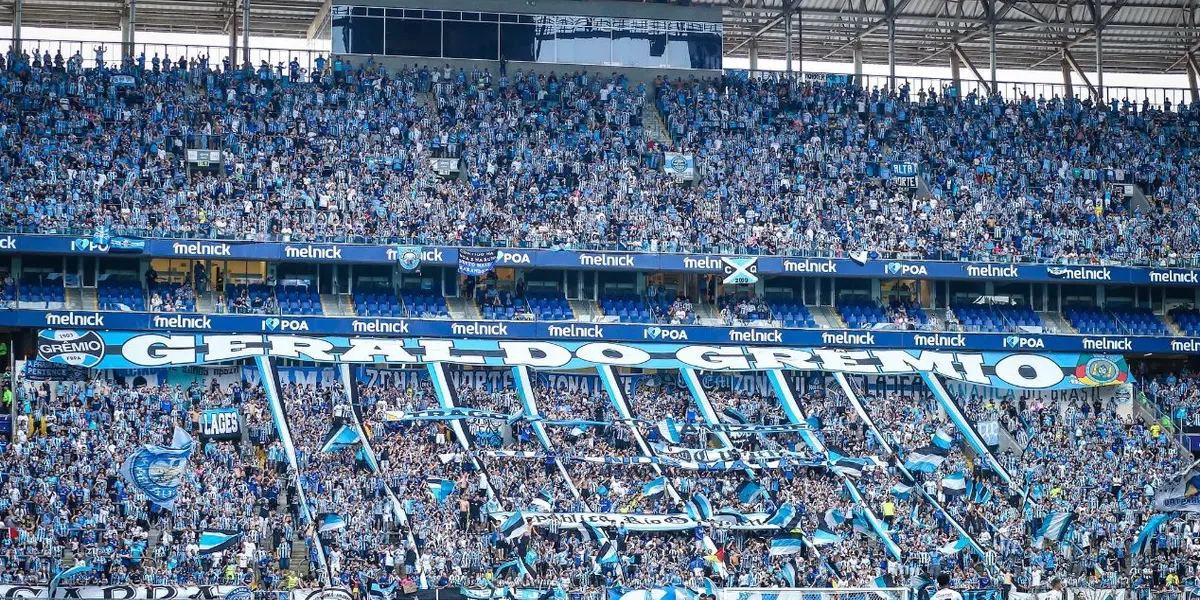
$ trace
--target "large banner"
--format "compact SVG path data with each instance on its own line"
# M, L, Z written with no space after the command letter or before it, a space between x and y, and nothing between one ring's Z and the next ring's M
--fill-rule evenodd
M459 258L458 269L461 274L472 276L482 276L493 269L497 261L498 253L496 250L470 250L464 249L459 252Z
M475 339L449 339L306 336L283 334L177 334L44 330L38 336L38 358L54 363L96 368L170 367L223 362L259 357L319 362L482 365L501 367L526 366L534 369L576 370L600 367L633 367L647 369L678 369L687 367L718 372L791 370L874 375L930 375L995 387L1025 389L1062 389L1120 384L1130 377L1124 357L1069 354L901 350L758 347L738 345L690 345L655 343L564 342Z
M288 591L255 592L244 586L225 586L193 585L185 586L163 585L114 585L110 586L57 586L54 598L81 600L257 600L353 600L349 589L340 588L296 589ZM42 600L50 598L49 586L5 584L0 586L0 598Z
M613 528L622 527L630 531L655 532L667 532L691 530L703 524L713 528L751 531L756 530L779 530L779 525L766 522L772 516L764 513L750 513L742 515L745 520L725 519L714 519L702 522L691 518L685 514L594 513L588 512L566 513L539 513L525 512L523 516L530 527L548 526L554 524L561 528L579 528L585 523L600 528ZM498 512L491 515L498 523L502 523L512 516L513 512Z

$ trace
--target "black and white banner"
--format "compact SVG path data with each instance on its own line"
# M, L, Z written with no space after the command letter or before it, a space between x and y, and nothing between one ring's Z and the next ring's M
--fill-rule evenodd
M85 600L354 600L351 592L344 588L327 588L297 589L286 591L256 592L245 586L216 586L128 585L106 586L57 586L54 598ZM0 584L0 598L11 599L35 599L42 600L50 598L50 586Z
M685 514L651 514L579 512L575 513L538 513L524 512L523 516L530 527L548 526L554 524L561 528L577 528L586 523L595 527L606 528L622 527L631 531L658 532L684 531L693 529L702 524L719 529L744 530L779 530L778 525L768 524L767 519L771 516L764 513L749 513L744 515L745 520L740 522L730 520L716 519L702 523L691 518ZM490 515L501 524L511 516L513 512L498 512Z
M240 414L237 408L227 408L205 409L200 415L200 440L236 440L241 438L242 431Z
M468 249L464 248L459 250L459 260L458 267L461 274L472 276L481 276L492 270L497 259L498 253L495 249L486 250Z

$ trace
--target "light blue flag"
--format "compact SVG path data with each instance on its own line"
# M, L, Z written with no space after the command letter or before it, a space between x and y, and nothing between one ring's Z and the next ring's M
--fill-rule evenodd
M910 498L913 486L900 483L895 483L889 491L890 494L901 500L906 500Z
M955 472L943 478L941 484L943 494L948 498L952 498L962 496L966 493L966 480L965 475L961 472Z
M429 477L427 480L427 485L436 502L443 505L447 500L456 490L456 485L453 481L436 477Z
M658 477L643 486L643 495L647 497L653 497L665 492L667 484L666 477Z
M788 587L796 587L796 575L795 566L790 562L786 562L781 569L781 574Z
M321 453L337 451L354 445L360 442L360 438L359 433L354 427L344 424L338 427L332 429L328 432L324 443L320 451Z
M201 556L225 550L235 545L242 538L242 533L237 531L209 530L204 530L201 534L198 541L199 553Z
M505 537L506 540L511 540L525 535L528 531L528 524L522 512L518 511L512 514L501 526L501 532Z
M828 509L824 515L824 527L831 531L836 529L845 522L846 518L842 512L838 509Z
M938 428L933 437L933 444L934 446L948 450L953 446L953 436L943 429Z
M947 544L939 548L940 552L945 555L953 555L964 550L970 546L970 541L960 535L956 541Z
M809 539L814 546L821 546L839 543L843 538L839 535L834 533L826 529L824 525L820 526Z
M319 518L319 533L327 533L346 528L347 524L345 520L340 516L333 513L326 513Z
M1172 515L1168 514L1156 514L1148 520L1146 524L1138 535L1131 547L1130 551L1131 555L1137 555L1143 552L1161 525L1170 519Z
M552 512L554 503L553 493L547 489L543 489L538 494L530 503L533 507L544 512Z
M671 444L679 444L681 440L681 431L674 419L668 417L658 424L658 430L661 437Z
M711 504L703 494L695 493L685 504L685 509L690 518L697 521L705 521L711 519L713 511Z
M1035 546L1040 548L1044 541L1050 541L1056 543L1061 542L1073 523L1075 515L1071 509L1064 511L1052 511L1044 517L1042 524L1035 536Z
M155 445L144 445L134 450L122 465L120 472L137 490L145 494L150 501L159 506L168 510L173 510L175 501L179 494L179 488L194 444L190 434L176 426L171 447L166 448Z
M781 535L770 539L769 550L769 556L782 556L799 553L804 549L804 543L802 537L798 535Z
M80 560L73 566L59 573L53 577L50 583L48 596L52 598L56 597L56 592L58 587L61 582L66 581L74 577L88 572L92 570L91 566Z

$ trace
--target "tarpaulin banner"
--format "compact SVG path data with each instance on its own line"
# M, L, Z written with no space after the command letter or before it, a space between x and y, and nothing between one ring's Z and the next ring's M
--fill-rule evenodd
M285 334L174 334L103 331L42 330L37 339L39 359L53 363L98 368L168 367L215 363L259 357L318 362L475 365L503 367L523 366L547 370L576 370L599 367L628 367L648 369L693 369L721 372L755 371L775 369L875 375L921 374L1003 388L1030 389L1065 389L1119 384L1130 377L1124 357L1103 355L868 349L854 350L802 347L762 347L738 345L693 345L654 343L569 342L502 340L304 336Z
M109 586L57 586L54 598L85 600L353 600L350 590L343 588L318 588L263 592L251 590L244 586L187 585L182 586L166 585L113 585ZM49 586L0 584L0 598L13 599L45 599L50 597Z

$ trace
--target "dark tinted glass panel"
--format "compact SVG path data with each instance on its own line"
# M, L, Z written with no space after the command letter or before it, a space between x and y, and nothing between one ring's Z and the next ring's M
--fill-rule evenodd
M427 19L442 19L442 11L438 10L424 10L424 17Z
M496 13L480 13L480 21L493 22L499 22L499 15Z
M535 51L534 26L530 25L511 24L501 23L500 28L500 56L506 60L531 62L535 60Z
M480 21L480 14L473 12L462 12L462 21Z
M710 69L715 70L721 68L721 38L718 34L698 33L674 34L668 36L668 56L670 67L682 69Z
M498 24L494 23L463 22L443 21L443 56L450 58L461 58L495 60L499 58Z
M441 57L441 42L440 21L388 19L385 54L397 56Z
M384 16L384 8L368 8L368 15L371 16L380 16L380 17Z
M443 11L442 18L446 20L462 20L462 13L455 11Z
M351 14L357 16L365 16L367 13L367 7L351 7Z
M332 18L331 38L333 53L376 54L383 54L383 27L384 19L353 16L345 16Z
M517 22L517 15L507 14L500 14L500 22L505 23L513 23Z
M384 54L384 19L367 17L352 17L350 26L351 32L349 43L350 53L357 54Z
M666 56L667 38L665 34L636 33L628 31L613 31L612 61L617 64L625 66L644 67L661 67L667 64Z

